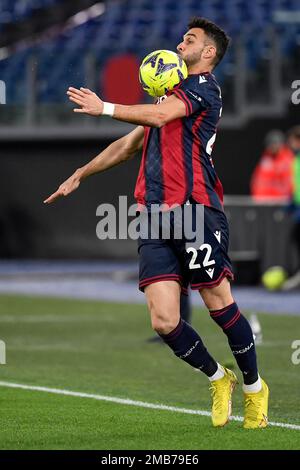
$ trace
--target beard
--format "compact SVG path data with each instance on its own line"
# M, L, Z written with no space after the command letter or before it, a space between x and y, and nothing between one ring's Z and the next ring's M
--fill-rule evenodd
M201 60L202 56L203 48L201 51L195 52L184 57L184 60L187 66L192 66L196 64Z

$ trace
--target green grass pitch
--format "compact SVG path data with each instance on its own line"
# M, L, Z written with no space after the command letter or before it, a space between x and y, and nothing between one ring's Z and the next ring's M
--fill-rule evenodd
M146 307L139 305L11 296L0 296L0 339L6 342L8 364L0 366L0 381L48 387L111 396L192 409L210 410L210 400L207 379L176 358L166 346L145 342L152 333ZM300 449L300 431L270 426L264 430L243 430L241 422L231 422L223 429L213 429L209 417L142 408L84 398L57 395L42 392L0 387L1 412L0 449L90 449L109 450L120 449L171 450L230 449ZM265 342L258 349L260 372L270 386L270 421L300 425L300 365L293 365L291 359L292 352L291 343L299 338L300 317L259 314ZM231 361L231 355L224 335L210 319L206 311L195 308L193 315L193 324L201 334L208 348L220 363ZM243 415L242 389L240 384L234 394L233 415Z

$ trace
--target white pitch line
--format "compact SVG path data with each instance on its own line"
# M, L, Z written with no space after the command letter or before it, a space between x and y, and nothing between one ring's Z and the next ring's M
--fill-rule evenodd
M182 408L160 404L157 404L116 397L102 395L85 393L53 388L38 386L34 386L0 381L0 387L4 387L43 392L61 395L83 398L95 399L95 400L111 402L123 405L129 405L144 408L162 410L186 414L205 416L210 417L211 413L207 411ZM291 429L300 431L300 425L276 422L269 422L270 427L271 426ZM243 421L242 416L232 416L230 419L234 421Z

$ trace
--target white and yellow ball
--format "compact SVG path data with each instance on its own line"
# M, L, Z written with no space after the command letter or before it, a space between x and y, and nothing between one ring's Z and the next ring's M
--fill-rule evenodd
M279 266L272 266L274 267L270 267L267 271L266 270L262 277L262 282L265 288L272 291L279 290L281 289L283 285L287 278L287 273L283 267Z
M187 66L183 60L179 55L172 51L166 50L156 50L145 57L141 64L139 71L139 79L142 86L143 90L147 92L150 96L157 97L163 96L166 92L171 90L188 76Z

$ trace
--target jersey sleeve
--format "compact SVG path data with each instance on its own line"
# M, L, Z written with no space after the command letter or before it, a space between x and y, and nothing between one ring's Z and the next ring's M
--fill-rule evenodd
M186 117L196 112L202 111L210 107L211 97L212 92L210 83L206 79L198 75L188 77L188 78L181 82L180 85L172 90L171 93L175 95L185 104L186 110Z

